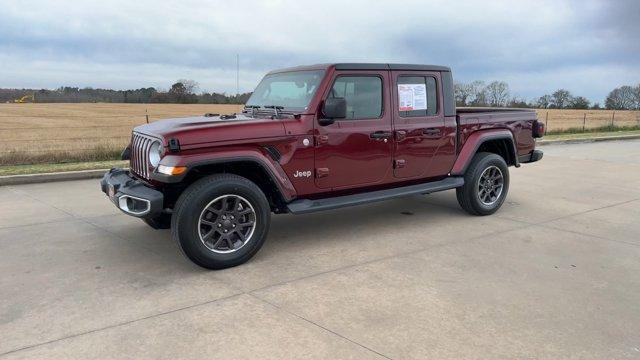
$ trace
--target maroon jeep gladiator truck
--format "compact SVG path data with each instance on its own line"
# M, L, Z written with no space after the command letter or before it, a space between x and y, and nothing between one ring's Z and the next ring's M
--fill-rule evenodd
M505 200L509 186L509 167L541 160L543 153L535 148L535 140L544 134L544 125L532 110L456 108L451 69L443 66L400 64L340 63L297 67L273 71L267 74L258 85L241 113L230 115L206 114L202 116L162 120L136 127L133 131L130 145L123 151L123 159L131 160L129 169L111 169L101 181L101 189L121 211L144 220L153 228L171 228L172 236L184 254L197 265L212 269L226 268L246 262L261 248L267 236L272 212L301 214L405 196L454 189L461 208L472 215L488 215L497 211Z

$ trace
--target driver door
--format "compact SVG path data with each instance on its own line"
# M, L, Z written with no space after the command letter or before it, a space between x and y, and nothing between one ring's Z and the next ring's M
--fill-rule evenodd
M390 100L387 92L389 77L388 71L337 71L334 75L332 85L324 95L324 99L331 97L341 97L346 100L347 108L346 118L336 120L332 125L320 126L316 120L315 163L315 178L316 186L323 189L342 189L359 186L381 184L390 176L393 141Z

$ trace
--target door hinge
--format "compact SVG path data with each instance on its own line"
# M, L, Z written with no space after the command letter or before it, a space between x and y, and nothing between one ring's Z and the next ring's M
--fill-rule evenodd
M329 169L327 168L316 168L316 178L320 178L327 177L329 174Z
M315 138L315 146L320 145L328 143L329 138L328 135L316 135Z
M406 163L407 162L403 159L398 159L394 161L394 168L401 168L405 167Z

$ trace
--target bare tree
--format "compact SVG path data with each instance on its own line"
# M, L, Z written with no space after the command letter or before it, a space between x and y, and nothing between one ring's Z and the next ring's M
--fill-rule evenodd
M551 107L554 108L562 109L567 108L569 104L572 97L571 93L567 90L563 89L560 89L555 91L552 95L552 100Z
M605 103L606 109L622 110L633 109L637 107L636 98L636 94L635 89L630 86L624 86L617 88L610 92L606 99Z
M540 108L542 108L546 109L550 107L552 103L552 96L547 94L542 96L537 100L535 105Z
M526 108L530 107L525 98L521 98L516 95L517 96L514 96L508 101L507 106L513 108Z
M187 79L179 79L177 82L182 84L184 86L184 90L186 94L195 94L199 89L199 83L193 80Z
M170 91L169 89L168 96L174 101L178 103L197 103L198 99L194 92L198 86L196 82L192 80L180 80L172 85Z
M467 85L469 89L471 95L469 100L468 105L473 106L487 106L487 100L486 87L483 81L476 80L471 83Z
M471 90L469 84L459 83L455 83L454 86L454 96L456 101L456 105L459 106L466 106L469 99L472 95Z
M467 104L467 99L469 98L469 94L466 91L466 89L467 85L462 83L456 82L453 86L453 96L456 100L456 106L466 106Z
M506 82L498 81L493 81L486 86L486 92L488 101L491 106L506 106L509 99L509 87Z
M590 105L590 101L584 97L582 96L579 96L571 98L570 103L570 107L573 109L588 109Z

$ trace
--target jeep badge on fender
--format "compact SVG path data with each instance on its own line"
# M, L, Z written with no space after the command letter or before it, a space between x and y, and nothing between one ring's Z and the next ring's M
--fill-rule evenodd
M272 71L257 85L241 114L201 116L163 120L135 127L126 153L130 169L111 169L101 180L101 189L122 212L141 219L154 228L171 228L173 237L189 259L204 268L219 269L243 264L256 254L266 240L272 213L299 214L373 202L402 196L454 189L460 206L472 215L489 215L499 210L509 191L509 168L541 160L543 152L535 149L535 139L544 135L544 123L538 121L534 110L455 108L452 73L449 67L426 65L340 63L297 67Z
M297 171L292 175L297 178L300 177L310 177L311 175L311 171Z

